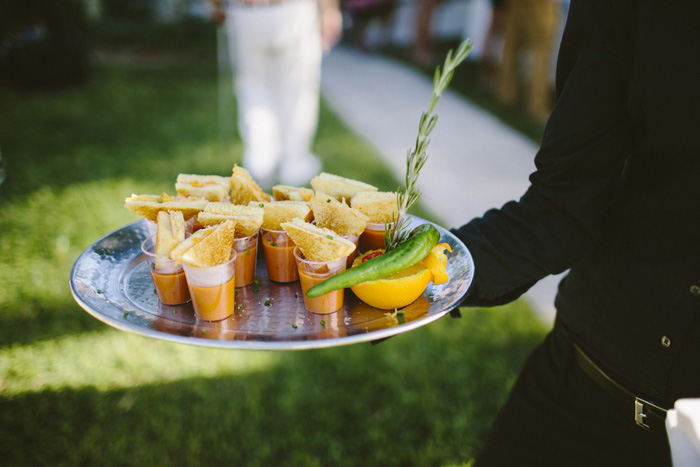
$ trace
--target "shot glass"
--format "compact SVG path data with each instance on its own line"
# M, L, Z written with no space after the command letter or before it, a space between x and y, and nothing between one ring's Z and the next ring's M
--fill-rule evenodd
M142 242L141 247L148 263L150 272L159 301L166 305L179 305L190 301L190 295L187 284L185 273L182 266L165 255L157 255L155 252L155 236L151 236Z
M353 251L347 258L346 268L350 268L352 265L357 255L360 235L348 235L342 237L356 244L355 245L355 249Z
M144 219L146 223L149 237L154 237L157 233L157 222L149 220L150 219Z
M359 241L359 250L363 253L371 250L384 249L385 247L384 239L385 235L385 229L388 224L393 231L393 223L367 223L364 231L361 235Z
M299 279L299 277L293 250L296 246L284 230L269 230L262 228L262 241L268 273L269 280L282 283L293 282Z
M331 262L316 262L307 260L301 252L298 247L295 247L294 254L298 270L305 307L311 312L318 314L329 314L338 310L343 306L344 294L344 289L336 290L314 298L310 298L306 296L306 292L313 286L320 283L337 274L346 270L347 257L343 257Z
M236 252L232 250L230 260L222 264L209 267L199 267L183 263L195 315L198 319L206 321L219 321L227 318L234 312L235 287Z
M233 247L236 252L237 259L236 260L235 287L242 287L248 285L254 281L257 259L258 237L258 232L248 237L238 238L234 239Z

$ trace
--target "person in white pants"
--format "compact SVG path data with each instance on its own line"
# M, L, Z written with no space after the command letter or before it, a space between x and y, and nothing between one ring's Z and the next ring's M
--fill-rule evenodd
M321 60L323 49L331 46L339 39L341 30L341 15L337 1L328 0L270 0L229 1L226 8L220 3L214 2L214 19L221 22L225 19L234 78L234 89L238 106L238 126L244 146L243 165L263 188L270 188L276 180L285 185L301 185L321 171L321 162L311 151L317 127L320 93Z

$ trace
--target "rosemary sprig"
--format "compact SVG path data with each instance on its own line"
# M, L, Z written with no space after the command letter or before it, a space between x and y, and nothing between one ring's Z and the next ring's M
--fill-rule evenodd
M391 224L387 225L385 231L385 246L387 252L396 247L408 238L409 233L407 228L408 224L407 212L419 199L421 194L416 185L419 173L428 158L426 150L430 142L428 138L437 122L436 106L442 93L448 86L458 65L462 63L472 48L472 42L468 39L460 44L453 56L453 50L449 50L444 63L442 73L439 65L435 70L432 93L428 109L421 115L415 147L407 151L407 158L405 186L397 188L397 195L398 213L393 219L393 232L390 228Z

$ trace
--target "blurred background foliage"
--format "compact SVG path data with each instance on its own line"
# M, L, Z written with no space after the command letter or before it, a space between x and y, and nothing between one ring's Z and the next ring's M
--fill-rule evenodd
M70 14L69 37L80 37L89 60L89 71L69 82L21 86L7 73L0 87L0 147L6 162L7 179L0 187L0 415L0 457L5 465L154 465L227 463L250 465L460 465L468 463L478 449L525 356L547 330L523 301L492 310L462 309L463 319L445 319L377 345L363 344L325 350L290 352L221 351L160 342L116 331L92 318L74 303L67 284L70 267L81 252L100 237L139 218L122 207L124 198L133 193L173 192L174 178L181 172L227 175L240 158L241 144L234 137L222 139L218 120L218 79L213 26L201 19L165 24L154 23L143 1L103 1L105 15L99 24L87 20L89 12ZM392 190L398 182L372 149L350 132L324 103L314 150L323 157L326 170ZM42 3L0 0L3 43L46 38L55 33L25 8ZM26 36L31 24L46 28L43 36ZM85 3L65 0L59 6L82 8ZM424 208L416 213L434 219Z

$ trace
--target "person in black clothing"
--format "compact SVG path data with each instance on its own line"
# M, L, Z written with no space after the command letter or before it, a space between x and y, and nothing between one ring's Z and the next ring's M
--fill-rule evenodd
M691 1L572 0L557 65L556 104L547 123L530 186L522 198L490 211L454 231L471 250L477 275L465 306L489 306L512 302L542 277L571 269L560 284L555 303L558 312L553 330L527 361L475 465L669 465L671 460L664 425L665 411L679 398L700 397L700 219L694 211L700 199L700 63L697 52L700 48L699 6Z

